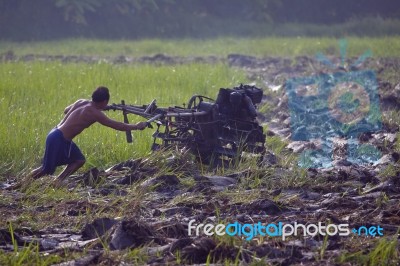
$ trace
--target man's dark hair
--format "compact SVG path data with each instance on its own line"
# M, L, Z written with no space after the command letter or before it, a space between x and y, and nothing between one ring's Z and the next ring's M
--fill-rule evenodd
M108 101L110 98L110 96L108 88L103 86L99 86L92 94L92 101L97 103L98 102L102 102L106 100Z

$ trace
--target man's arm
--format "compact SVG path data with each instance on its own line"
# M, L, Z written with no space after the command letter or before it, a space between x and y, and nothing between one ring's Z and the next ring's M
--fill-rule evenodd
M116 121L107 117L105 114L100 111L98 111L96 115L96 121L105 126L121 131L140 130L144 129L147 125L147 123L145 122L140 122L136 124L128 124Z

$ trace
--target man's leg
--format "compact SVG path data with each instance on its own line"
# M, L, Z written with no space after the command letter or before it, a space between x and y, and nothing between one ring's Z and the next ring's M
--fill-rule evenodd
M40 167L39 167L35 169L30 173L30 177L34 179L37 179L45 175L46 175L46 174L43 169L41 165Z
M67 167L61 172L57 178L57 180L61 180L60 181L64 179L75 172L76 171L80 168L85 164L85 160L78 160L74 162L67 165Z
M29 174L28 179L29 180L30 178L37 179L47 174L43 171L42 167L39 167L35 169ZM24 185L22 184L27 184L26 180L27 180L25 177L24 179L23 179L19 181L15 184L6 188L6 190L13 190L21 188Z

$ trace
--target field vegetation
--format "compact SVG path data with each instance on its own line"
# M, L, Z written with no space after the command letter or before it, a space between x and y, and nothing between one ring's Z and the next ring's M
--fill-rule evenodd
M104 85L110 88L112 97L111 102L119 103L123 98L127 103L138 104L146 104L156 98L159 106L180 105L187 102L192 94L201 94L215 97L218 89L248 82L244 72L221 63L215 65L197 64L171 66L108 64L100 60L97 64L46 62L1 62L0 67L0 100L3 107L0 111L3 122L0 127L4 137L0 139L2 150L0 157L4 169L10 169L13 174L31 167L39 162L47 132L58 123L62 116L64 107L79 98L88 98L95 86ZM39 54L54 55L129 56L142 56L162 53L177 56L187 56L191 55L206 56L212 55L225 56L232 53L236 53L257 56L287 56L314 55L319 52L338 55L338 48L333 38L282 38L242 39L222 38L214 40L173 40L109 41L82 39L47 42L24 42L20 43L0 42L0 54L11 50L15 55ZM128 145L124 140L124 134L96 125L76 139L77 143L87 155L87 167L112 164L126 159L135 154L143 155L148 152L151 142L151 130L136 132L134 144ZM393 37L385 38L348 38L350 44L347 56L359 56L368 49L372 49L374 57L397 56L400 50L400 39ZM108 115L121 121L121 114L110 111ZM131 115L132 122L141 120Z
M319 52L336 56L340 55L336 37L281 37L259 38L221 37L210 39L195 39L191 38L183 39L157 39L123 40L68 39L49 41L14 42L10 41L0 41L0 55L8 52L18 56L31 54L60 55L114 56L124 55L133 57L148 56L159 54L164 54L172 56L210 56L225 57L230 54L241 54L262 57L274 56L291 57L307 55L312 56ZM393 37L350 37L346 38L350 44L347 51L347 56L353 57L358 56L369 49L373 51L373 56L380 57L400 57L400 38L391 36Z
M354 172L342 170L323 173L300 168L296 166L297 156L287 148L289 140L276 135L267 137L266 146L278 161L271 165L257 166L255 159L244 160L234 168L209 169L184 154L150 152L153 129L133 133L134 144L126 143L125 134L99 125L92 126L74 139L87 157L87 164L78 174L78 179L87 174L88 178L71 188L55 188L50 185L51 177L34 180L25 179L27 174L33 167L38 166L43 155L46 135L62 118L64 108L78 98L88 98L95 87L102 85L109 87L111 92L111 102L119 103L122 99L131 104L146 104L156 98L159 106L183 105L194 93L215 97L220 87L231 87L242 83L253 82L243 69L230 67L223 59L211 64L195 63L176 65L138 64L113 64L101 59L120 55L136 57L164 54L174 56L216 56L222 58L234 53L263 57L282 57L313 56L319 52L337 57L340 53L335 38L227 38L205 39L114 41L79 39L43 42L0 42L0 84L0 115L2 119L0 126L0 181L6 183L10 181L24 181L19 189L11 191L1 190L0 237L16 232L20 235L40 235L51 232L69 232L80 234L85 226L100 218L120 220L132 219L167 222L179 217L185 217L187 209L224 221L242 212L262 216L275 207L277 213L267 214L277 220L289 213L289 219L303 219L312 222L341 219L346 216L357 225L377 215L382 208L386 224L392 226L392 232L379 239L350 237L344 240L331 237L307 239L316 243L309 253L302 251L305 257L312 253L311 263L347 263L369 265L396 265L399 257L396 224L390 219L398 214L398 195L392 195L388 185L388 195L374 176L361 177ZM148 241L142 246L124 250L109 250L109 236L104 236L82 247L46 252L41 241L33 241L23 247L12 237L9 248L0 250L0 265L47 265L96 256L91 262L146 264L150 258L168 256L160 251L154 251L154 241ZM216 238L209 238L218 243L222 254L234 254L229 258L219 260L207 255L207 262L223 262L227 265L235 264L258 245L271 248L272 252L287 252L285 256L292 257L299 249L277 239L258 239L252 243L239 238ZM357 57L368 49L372 49L373 59L400 57L400 37L360 38L350 37L347 57ZM26 61L17 59L28 54L98 56L98 63L64 63L60 61ZM143 158L140 167L128 169L95 179L89 169L95 167L102 170L121 162ZM179 181L177 186L182 193L175 197L164 196L162 184L144 185L148 181L165 175L175 176ZM239 176L234 184L218 190L204 185L190 171L200 176ZM383 113L383 121L397 126L393 151L400 152L398 110ZM394 178L399 172L398 163L381 168L382 180L396 182ZM113 180L139 172L143 179L128 185L116 185ZM397 84L399 80L393 67L379 74L378 79ZM172 255L172 264L180 264L185 262L183 251L177 250ZM272 102L259 108L263 113L274 112L276 105ZM271 99L281 97L281 91L270 92L261 85ZM106 114L122 122L122 113L110 111ZM265 265L263 259L253 257L253 265ZM16 55L16 60L6 60L6 53ZM307 243L304 239L297 237L291 243ZM131 122L142 121L139 117L129 116ZM371 189L382 192L375 199ZM140 172L148 169L158 169L154 173ZM170 209L177 210L178 214L168 215ZM172 154L177 164L169 164ZM172 185L172 192L178 191Z

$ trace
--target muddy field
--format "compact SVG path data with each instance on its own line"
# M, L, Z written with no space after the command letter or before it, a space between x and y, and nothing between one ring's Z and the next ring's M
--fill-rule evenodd
M399 142L400 59L380 58L369 59L354 69L372 69L377 75L378 91L382 116L382 128L376 132L360 134L359 141L373 145L381 152L381 157L373 163L359 165L346 160L347 142L342 138L333 139L332 167L299 169L292 157L301 153L304 149L319 145L313 141L293 141L288 100L284 83L291 78L347 70L332 69L309 57L286 58L258 58L240 55L230 55L226 58L210 57L172 57L160 54L151 57L129 58L124 56L101 58L97 57L29 55L18 57L11 53L1 55L1 61L50 61L95 63L100 61L116 64L180 64L196 62L209 63L225 62L231 66L245 70L249 78L265 90L263 104L259 108L259 121L268 126L267 137L267 153L261 165L243 165L233 169L218 170L206 169L195 162L192 155L173 150L146 158L133 158L103 171L94 168L86 173L71 177L66 186L77 195L77 199L60 200L31 209L20 209L18 203L29 200L29 184L12 179L0 184L3 201L0 205L1 219L20 217L24 214L58 217L58 223L48 224L42 228L17 227L12 234L8 228L0 228L0 248L8 252L14 252L16 244L20 248L36 242L42 256L59 255L62 261L57 265L128 265L141 264L160 265L221 263L247 265L294 265L375 264L378 260L385 265L396 265L399 258L400 194ZM280 237L256 237L249 241L243 237L213 236L188 236L188 223L194 219L196 224L237 222L244 224L268 223L337 224L349 224L349 229L376 226L383 227L383 236L360 236L352 232L347 236L292 236L284 240ZM111 215L112 208L121 209L118 215ZM134 255L126 249L139 251ZM92 219L84 217L93 217L92 213L100 213Z

